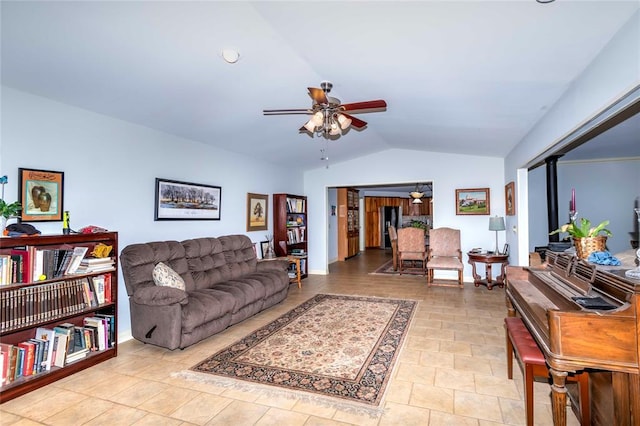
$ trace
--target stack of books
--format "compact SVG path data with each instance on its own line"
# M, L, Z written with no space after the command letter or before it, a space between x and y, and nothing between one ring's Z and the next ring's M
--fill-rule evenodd
M104 258L84 258L80 263L80 265L76 271L76 273L85 274L96 273L114 270L115 266L115 260L111 257Z

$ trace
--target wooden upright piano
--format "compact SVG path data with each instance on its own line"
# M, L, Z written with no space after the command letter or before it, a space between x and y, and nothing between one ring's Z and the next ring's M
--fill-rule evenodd
M554 425L566 425L567 374L582 371L589 372L591 419L593 425L640 425L640 314L640 280L625 278L623 270L603 270L569 255L559 253L547 252L547 263L537 268L507 267L506 292L508 316L521 316L544 353L552 378L552 401ZM577 394L569 397L578 398Z

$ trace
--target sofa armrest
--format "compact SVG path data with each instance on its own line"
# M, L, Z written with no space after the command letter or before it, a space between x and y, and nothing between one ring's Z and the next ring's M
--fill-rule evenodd
M289 265L289 261L285 258L275 258L277 259L265 260L261 260L257 262L257 272L268 271L286 271Z
M152 286L140 288L134 292L133 299L138 304L153 306L168 306L176 303L185 304L187 303L187 293L183 290L171 287L161 286Z

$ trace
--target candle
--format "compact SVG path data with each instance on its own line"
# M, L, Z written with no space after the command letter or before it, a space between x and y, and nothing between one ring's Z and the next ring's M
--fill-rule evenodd
M576 211L576 205L575 194L575 190L573 187L572 192L571 199L570 208L572 211Z

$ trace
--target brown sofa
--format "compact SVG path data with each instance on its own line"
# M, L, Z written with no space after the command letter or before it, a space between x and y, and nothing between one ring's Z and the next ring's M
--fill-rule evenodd
M288 263L285 259L258 263L252 241L246 235L231 235L215 238L201 238L182 241L163 241L129 245L120 253L120 263L130 304L131 324L133 337L138 340L170 349L185 348L284 300L288 294L289 280L287 272ZM164 263L181 276L185 285L185 290L155 285L152 275L153 268L160 262Z

